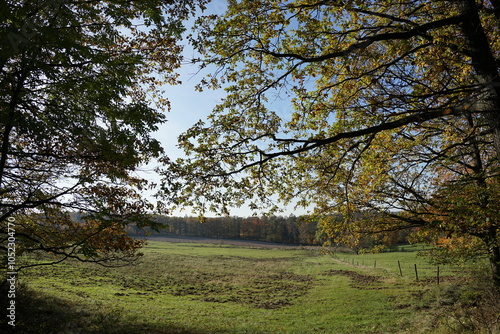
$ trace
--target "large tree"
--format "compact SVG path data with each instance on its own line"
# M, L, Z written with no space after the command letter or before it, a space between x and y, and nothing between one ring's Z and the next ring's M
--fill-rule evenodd
M113 260L132 258L142 243L127 236L123 227L131 222L144 226L155 226L147 214L154 207L140 195L149 184L134 173L140 166L163 153L162 145L150 135L165 119L168 103L162 96L162 85L178 83L175 70L181 63L181 47L178 42L184 29L181 23L206 1L177 0L99 1L64 0L34 1L1 0L0 6L0 251L7 251L7 240L16 241L17 252L41 250L55 255L55 262L71 257L86 261L106 262Z
M212 76L203 80L200 87L225 88L227 96L212 112L207 121L200 121L178 138L188 157L169 162L164 187L166 198L174 204L193 206L202 212L211 210L223 213L231 206L274 207L274 200L313 207L325 231L338 240L356 243L364 234L408 228L440 237L441 245L452 245L447 239L459 240L491 260L495 284L500 285L500 254L498 206L500 139L500 39L500 2L494 1L457 0L453 1L347 1L325 0L265 1L229 1L225 15L204 17L199 20L193 42L202 55L203 66L217 66Z

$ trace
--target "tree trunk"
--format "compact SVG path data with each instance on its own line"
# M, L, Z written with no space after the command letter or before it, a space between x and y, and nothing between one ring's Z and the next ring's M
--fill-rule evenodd
M493 282L496 287L500 287L500 246L496 245L491 247L490 254L490 258L489 258L492 270Z
M462 16L464 19L461 25L462 32L467 42L468 51L471 57L471 64L474 69L479 87L479 93L477 96L477 101L473 101L475 111L481 113L485 118L492 134L494 147L496 154L497 162L500 162L500 75L497 68L496 61L489 43L488 37L485 32L477 9L475 0L461 0L459 4ZM500 287L500 247L497 241L497 227L493 227L492 233L488 237L489 257L495 286ZM497 17L500 18L500 1L495 1L497 6L495 6Z
M467 41L468 50L471 57L471 63L475 71L480 90L478 97L480 99L475 104L475 109L483 114L492 132L494 144L498 160L500 160L500 76L497 68L495 59L481 21L476 5L475 0L461 0L460 5L461 13L464 18L461 29Z

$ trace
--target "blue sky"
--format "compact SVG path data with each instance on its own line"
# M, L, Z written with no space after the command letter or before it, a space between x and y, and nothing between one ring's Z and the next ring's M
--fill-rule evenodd
M159 130L152 135L161 142L164 148L166 153L172 160L183 156L183 152L177 147L177 140L178 136L199 120L206 118L215 106L225 94L223 90L216 91L210 90L206 90L202 92L195 91L195 86L205 75L209 73L209 69L199 72L198 65L188 63L189 59L197 57L190 46L184 41L185 46L184 51L185 64L177 71L180 75L179 80L183 83L180 85L164 87L165 95L171 103L171 110L167 115L167 122L161 125ZM223 14L226 6L226 1L222 0L215 0L207 5L207 10L202 14ZM159 163L152 163L141 168L140 175L149 180L158 182L160 178L153 170ZM251 210L244 208L231 210L231 215L248 216L252 214ZM175 215L192 215L191 210L187 207L185 210L172 212ZM190 26L194 23L194 18L185 24L189 27L185 34L191 33ZM150 197L155 191L144 194Z
M154 136L163 143L166 150L172 158L181 156L182 154L176 147L177 137L183 132L200 119L205 119L210 112L224 95L224 90L217 91L207 90L203 92L195 91L194 87L204 76L209 73L209 69L199 73L198 65L189 63L189 59L198 57L191 47L184 41L184 58L186 63L177 71L180 75L181 85L165 87L165 93L171 104L171 111L167 116L168 122L161 126L161 129ZM226 1L222 0L214 0L208 4L204 15L213 14L223 14L226 6ZM190 26L194 23L194 18L186 23L188 27L186 34L191 32Z
M183 156L183 152L177 147L177 140L178 136L199 120L206 118L218 102L224 97L225 93L223 90L206 90L202 92L195 91L194 87L206 74L210 73L210 69L206 69L202 72L199 72L198 65L193 64L189 64L188 60L196 56L192 48L184 42L185 46L184 55L186 62L178 71L180 75L181 85L165 87L165 94L171 104L171 112L167 114L168 121L160 126L159 130L153 136L161 142L167 154L172 160ZM222 0L215 0L207 5L207 9L203 14L223 14L226 6L226 1ZM153 181L159 181L159 176L151 170L156 166L153 163L144 168L145 172L141 173L142 176ZM243 216L251 216L254 212L245 206L240 208L233 208L230 215ZM187 207L185 210L172 212L175 215L183 216L186 215L192 215L191 210ZM305 212L296 212L291 208L287 208L283 215L293 214L298 215ZM194 18L187 23L187 25L193 24ZM189 28L186 33L190 32Z

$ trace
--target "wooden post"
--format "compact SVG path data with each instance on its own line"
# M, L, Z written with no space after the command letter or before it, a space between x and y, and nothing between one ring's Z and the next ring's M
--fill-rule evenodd
M441 284L440 283L440 268L441 267L437 266L437 285Z
M401 278L403 276L402 274L402 270L399 259L398 261L398 265Z
M374 262L374 268L376 268L376 259Z
M417 282L419 280L418 275L417 264L414 264L416 278Z

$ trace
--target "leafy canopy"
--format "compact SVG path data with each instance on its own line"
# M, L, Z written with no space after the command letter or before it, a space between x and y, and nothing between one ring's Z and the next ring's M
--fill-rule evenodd
M254 208L278 209L282 203L314 208L313 213L332 239L354 244L365 234L402 228L415 228L425 235L432 233L453 235L459 232L480 240L483 252L492 256L499 245L498 234L499 221L494 209L498 188L498 156L500 152L500 86L498 69L500 8L495 1L330 1L256 1L229 1L225 15L201 17L192 41L204 57L202 66L215 65L217 70L201 82L199 88L224 88L228 94L205 121L200 121L179 137L179 144L185 150L187 158L167 162L164 195L172 204L192 206L201 212L227 213L232 206L249 205ZM463 215L474 221L459 231ZM344 220L334 219L336 213L342 213ZM474 206L466 212L463 202ZM482 213L471 216L469 210Z
M57 254L57 261L68 257L96 261L125 258L133 255L142 242L127 237L123 229L127 223L136 222L140 225L154 225L146 214L154 207L140 195L148 186L148 182L136 176L135 172L139 166L163 154L162 145L150 135L165 119L165 112L170 108L161 87L178 82L175 70L180 64L182 46L177 43L184 29L182 22L206 1L169 0L140 1L77 1L73 0L21 1L0 1L0 196L0 236L2 241L8 240L7 220L14 221L18 244L18 252L40 250ZM3 241L0 249L7 250Z

